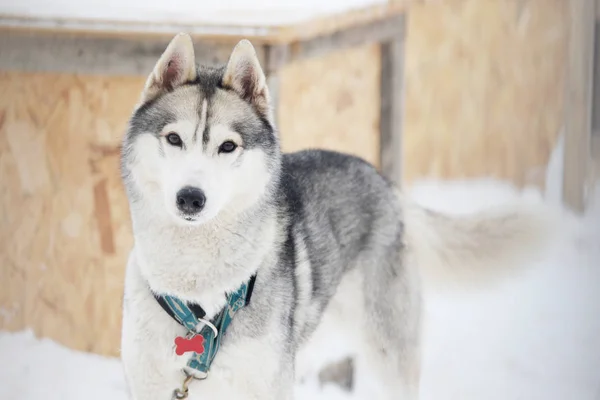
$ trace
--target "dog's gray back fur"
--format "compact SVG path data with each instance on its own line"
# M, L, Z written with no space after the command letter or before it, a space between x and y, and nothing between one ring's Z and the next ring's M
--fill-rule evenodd
M356 157L328 151L309 150L283 156L282 178L280 182L278 207L287 218L283 222L287 235L285 246L281 252L281 263L286 266L282 274L282 279L292 279L295 290L310 290L310 304L292 304L293 308L308 308L311 312L304 325L295 329L294 341L299 342L313 330L328 302L335 292L344 273L358 266L369 267L379 264L383 268L399 268L398 252L401 246L402 226L397 199L386 182L371 165ZM296 258L298 243L305 248L310 268L309 288L299 288L294 273L297 263ZM386 261L386 257L396 260L395 266ZM293 328L294 318L289 321Z

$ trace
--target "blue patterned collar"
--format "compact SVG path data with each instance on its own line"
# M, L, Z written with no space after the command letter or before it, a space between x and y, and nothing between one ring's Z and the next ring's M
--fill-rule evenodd
M227 304L218 314L209 321L205 319L206 313L199 304L184 302L175 297L166 295L154 295L159 304L174 320L187 329L188 333L185 338L179 337L175 338L176 354L181 355L188 352L192 354L186 366L192 373L185 371L187 375L192 375L196 378L203 379L207 377L211 364L219 349L221 341L236 312L250 303L256 277L254 274L248 282L243 283L237 291L231 294L226 294Z

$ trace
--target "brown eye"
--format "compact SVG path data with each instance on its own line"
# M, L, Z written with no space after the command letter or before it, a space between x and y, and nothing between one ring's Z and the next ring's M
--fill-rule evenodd
M182 141L180 137L180 136L175 133L169 133L166 137L166 139L170 145L181 147L182 145Z
M224 141L219 148L219 153L230 153L234 151L237 147L237 146L234 142L230 141Z

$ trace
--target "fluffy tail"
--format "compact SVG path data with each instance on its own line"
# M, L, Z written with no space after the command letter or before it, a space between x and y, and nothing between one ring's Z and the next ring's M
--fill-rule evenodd
M412 262L416 262L423 278L425 284L438 283L456 285L474 284L478 285L517 272L527 265L539 260L544 251L557 236L558 226L558 215L545 206L520 204L491 208L485 211L467 215L454 216L446 215L421 207L400 194L404 214L406 246Z

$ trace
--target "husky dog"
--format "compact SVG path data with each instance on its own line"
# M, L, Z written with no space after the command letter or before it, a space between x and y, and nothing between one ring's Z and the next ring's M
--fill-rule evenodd
M242 40L234 49L226 65L220 68L197 67L191 37L181 33L172 40L149 76L129 123L122 150L122 173L130 205L135 244L129 256L126 274L122 334L122 358L131 396L135 400L167 400L173 396L195 400L255 399L268 400L292 399L297 355L328 311L348 316L354 322L350 333L360 335L365 347L364 358L381 381L381 399L417 400L420 376L421 283L433 279L483 283L501 275L544 244L549 227L544 212L520 208L461 217L444 216L412 204L368 163L359 158L330 151L309 150L282 155L265 77L250 41ZM214 358L207 377L201 380L188 365L190 353L178 355L173 341L190 333L161 306L156 296L170 296L186 304L200 305L204 313L203 326L227 307L229 296L255 277L251 300L235 314Z

